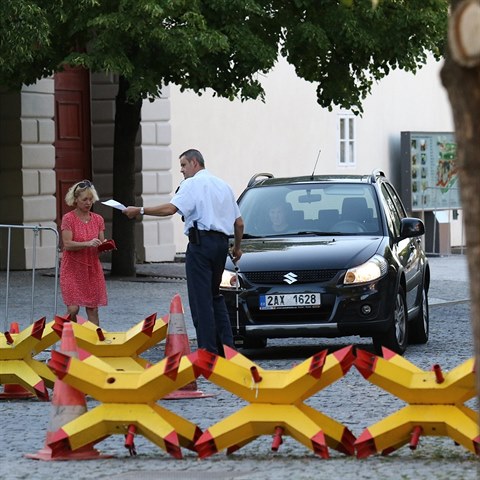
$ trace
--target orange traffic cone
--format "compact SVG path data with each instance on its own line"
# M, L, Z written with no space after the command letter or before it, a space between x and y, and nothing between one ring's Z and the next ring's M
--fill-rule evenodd
M71 320L71 316L69 314L62 316L56 315L54 319L54 324L52 328L61 338L62 336L63 328L66 323L70 324ZM77 345L76 347L77 357L79 360L83 360L91 355L90 353L82 349ZM79 317L77 314L77 323L81 324L87 321L85 319L84 322L79 321Z
M175 354L187 355L191 353L184 317L184 311L180 295L176 294L171 301L165 349L165 356L168 357ZM204 398L213 396L213 394L206 394L198 389L196 380L175 391L162 398L168 400L194 398Z
M33 398L37 395L35 395L24 387L20 385L16 384L5 384L3 389L3 393L0 393L0 398L5 399L24 399ZM20 333L19 326L17 322L11 322L9 332L15 334ZM45 398L40 399L49 401L48 400L48 392Z
M77 418L87 411L85 396L86 395L57 378L54 384L51 416L47 431L45 444L44 447L34 454L25 454L26 458L49 461L56 460L83 460L105 458L109 458L102 455L90 444L73 451L66 444L62 450L57 449L53 451L49 444L51 442L53 434L69 422ZM70 322L65 322L63 326L60 350L63 354L78 358L78 350L74 336L72 326Z

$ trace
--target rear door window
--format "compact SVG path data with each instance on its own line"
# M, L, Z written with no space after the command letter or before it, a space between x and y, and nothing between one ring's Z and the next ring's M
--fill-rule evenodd
M397 209L396 203L394 199L391 194L391 188L389 192L386 184L382 182L381 190L382 198L385 208L387 220L388 227L392 236L394 237L398 237L400 233L400 227L401 213Z

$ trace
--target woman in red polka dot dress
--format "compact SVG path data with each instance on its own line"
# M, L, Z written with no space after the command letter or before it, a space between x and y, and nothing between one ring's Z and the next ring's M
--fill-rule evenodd
M61 261L60 276L60 284L63 300L73 321L75 320L81 306L85 307L88 320L99 326L98 307L107 305L107 296L105 278L99 258L98 246L105 241L104 233L105 227L103 217L91 211L92 206L99 198L94 186L90 181L84 180L73 185L68 191L65 197L66 204L75 208L63 216L61 225L62 239L64 249Z

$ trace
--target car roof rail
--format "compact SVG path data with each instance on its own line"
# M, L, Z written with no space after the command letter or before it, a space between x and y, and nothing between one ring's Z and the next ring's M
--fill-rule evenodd
M274 178L274 175L270 173L258 173L253 176L252 176L248 182L247 186L250 187L257 183L259 181L258 178L259 177Z
M374 169L371 175L371 181L372 183L376 183L376 178L380 176L381 177L386 177L386 176L383 170L378 169Z

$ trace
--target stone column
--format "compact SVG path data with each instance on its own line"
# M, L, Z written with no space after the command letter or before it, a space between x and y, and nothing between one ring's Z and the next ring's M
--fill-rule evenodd
M142 119L140 127L140 145L141 169L137 175L136 184L142 185L141 194L138 205L150 206L168 202L173 194L172 177L171 172L172 164L170 110L170 88L165 86L162 90L163 97L153 102L144 101L142 109ZM173 221L171 217L165 218L146 216L141 222L144 250L144 257L138 260L151 262L170 261L174 259L176 251L174 242Z
M36 268L53 268L55 264L57 237L52 229L56 230L55 172L54 127L54 82L51 77L40 81L33 85L23 87L20 92L0 92L0 174L2 185L0 192L0 223L10 225L28 225L46 227L46 230L24 230L12 229L12 248L9 266L13 269L32 269L34 255ZM4 266L7 260L2 257L0 266ZM1 230L2 239L6 239L4 229Z
M144 101L142 109L142 118L137 139L135 166L136 172L135 189L136 205L148 206L167 201L171 198L172 189L170 144L171 140L170 109L169 89L165 88L163 92L165 96L153 102ZM118 88L117 79L114 75L91 74L92 110L92 163L93 179L102 201L113 197L113 149L115 106L115 98ZM176 250L173 240L173 224L171 218L147 217L136 222L136 257L139 262L149 262L170 261L174 259ZM106 235L111 236L112 209L101 205L96 205L95 210L104 216L106 223Z

